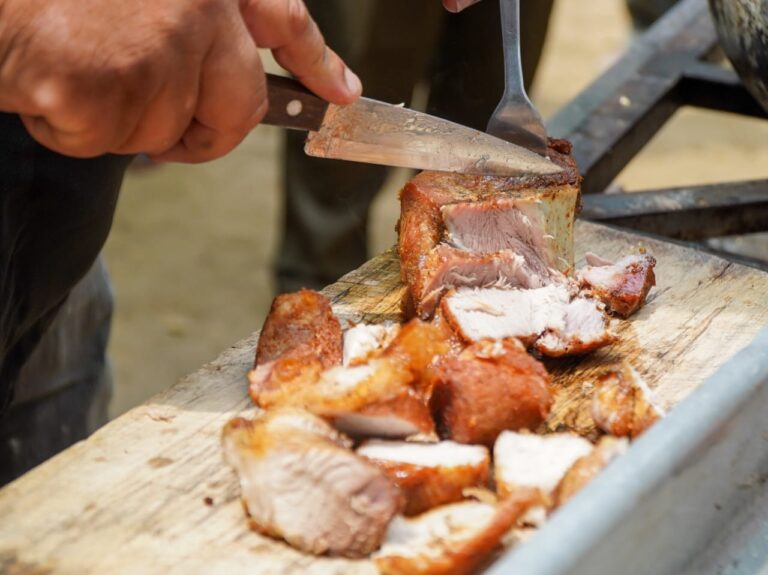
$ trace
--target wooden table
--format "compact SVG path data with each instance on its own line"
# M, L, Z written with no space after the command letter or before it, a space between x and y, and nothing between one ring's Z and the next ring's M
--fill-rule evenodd
M310 558L248 530L240 504L236 477L222 462L219 440L220 427L233 415L250 408L244 376L251 364L258 333L225 350L218 358L143 405L118 418L90 437L0 490L0 572L16 574L69 573L130 573L153 574L186 573L310 574L376 573L369 562ZM579 222L576 232L578 260L588 249L610 259L642 246L657 258L657 287L651 292L648 304L629 322L619 322L620 343L590 356L548 363L558 388L558 401L549 423L551 427L570 427L589 434L592 423L586 411L591 381L596 371L614 360L628 359L643 375L668 407L674 406L768 324L768 274L674 244L649 239L594 224ZM340 317L372 321L397 319L403 291L396 256L388 251L326 289Z

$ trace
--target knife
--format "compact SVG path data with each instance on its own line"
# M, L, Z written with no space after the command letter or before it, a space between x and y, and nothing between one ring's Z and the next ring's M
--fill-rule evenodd
M399 106L360 97L355 103L345 106L330 104L312 93L294 79L267 74L267 86L269 109L262 123L293 129L309 131L304 151L311 156L420 169L487 175L511 176L532 174L541 175L559 173L562 169L550 160L524 148L487 134L446 120Z

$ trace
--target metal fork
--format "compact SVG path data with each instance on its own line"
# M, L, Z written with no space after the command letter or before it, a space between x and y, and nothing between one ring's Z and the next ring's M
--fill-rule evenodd
M529 149L542 155L547 153L547 135L540 115L527 96L524 88L520 49L519 0L500 0L502 32L504 52L505 74L505 91L487 126L486 132L492 135Z

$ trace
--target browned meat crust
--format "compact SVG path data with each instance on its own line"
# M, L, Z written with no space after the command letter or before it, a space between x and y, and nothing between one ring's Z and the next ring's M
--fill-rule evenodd
M499 434L504 430L535 429L547 417L553 401L549 376L543 365L528 354L518 340L485 340L471 345L456 357L447 356L439 360L427 373L433 387L430 403L439 433L444 437L463 443L481 444L491 447Z
M288 357L300 359L313 358L318 359L324 368L340 364L342 357L342 331L340 325L331 308L329 300L323 295L311 290L303 289L297 292L279 295L274 300L259 337L254 366Z
M649 255L642 255L626 256L612 264L594 256L588 255L587 260L591 265L579 271L579 278L583 287L588 289L605 304L610 311L624 318L628 317L637 311L643 304L649 291L656 283L654 268L656 264L655 258Z
M593 394L592 415L597 426L602 430L614 436L636 438L659 420L663 413L654 403L647 386L633 368L626 363L609 370L598 378Z

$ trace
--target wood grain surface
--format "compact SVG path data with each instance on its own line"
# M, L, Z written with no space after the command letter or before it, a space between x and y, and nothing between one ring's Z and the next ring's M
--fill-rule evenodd
M184 573L313 574L372 574L376 571L369 562L309 557L248 530L240 503L235 475L221 461L219 430L230 416L250 408L244 376L252 362L257 333L227 349L215 360L146 403L113 421L86 441L77 444L0 491L0 573L27 574L64 573L118 573L163 574ZM589 435L593 430L587 407L593 377L606 365L624 358L632 363L653 387L666 407L673 407L768 323L768 274L679 246L653 240L581 221L577 226L576 253L579 261L587 249L610 259L642 246L657 258L657 287L651 291L648 304L632 319L615 325L622 340L610 348L583 358L548 362L558 388L558 397L549 428L571 427ZM354 320L380 321L398 319L403 288L399 282L399 268L394 252L384 253L326 289L341 317Z

